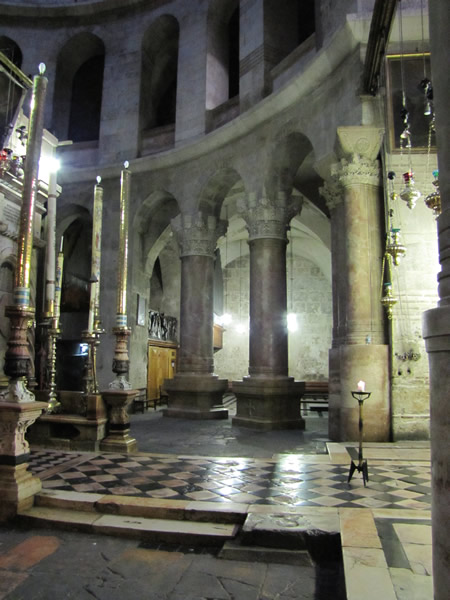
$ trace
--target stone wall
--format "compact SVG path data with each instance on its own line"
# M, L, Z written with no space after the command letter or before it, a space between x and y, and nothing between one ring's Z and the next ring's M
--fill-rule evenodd
M289 331L289 374L299 380L323 380L328 378L328 350L331 345L332 321L331 290L330 282L315 263L304 257L296 255L293 259L293 276L291 280L291 264L288 250L287 281L288 311L296 314L298 326L297 331ZM231 380L239 380L248 373L249 313L249 261L247 243L242 243L242 249L246 254L230 262L224 270L226 297L224 301L224 311L232 315L232 322L224 327L223 348L215 353L215 372L221 377Z

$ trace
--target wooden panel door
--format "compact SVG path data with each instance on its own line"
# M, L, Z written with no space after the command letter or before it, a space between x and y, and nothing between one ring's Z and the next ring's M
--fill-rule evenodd
M147 393L147 398L150 400L159 399L161 388L165 379L173 378L176 370L176 349L168 347L149 345L148 350L148 370Z

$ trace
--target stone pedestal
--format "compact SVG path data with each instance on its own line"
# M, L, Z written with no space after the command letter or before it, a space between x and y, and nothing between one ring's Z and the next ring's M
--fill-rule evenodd
M9 402L1 401L0 407L0 521L4 521L15 516L17 511L31 507L34 500L34 495L41 490L41 482L39 478L34 476L28 471L29 445L25 438L25 434L27 429L47 407L47 403L33 402Z
M105 404L100 394L88 394L72 391L60 391L59 395L61 400L62 413L54 414L44 414L29 428L28 439L31 443L43 446L67 450L98 451L100 446L100 442L105 438L107 421ZM46 393L39 392L39 397Z
M103 399L107 406L108 412L108 430L107 437L101 442L100 447L101 451L126 453L137 452L137 441L129 435L130 429L130 423L127 408L137 395L139 390L122 390L112 389L102 392Z
M300 415L300 399L304 391L304 383L296 381L290 377L261 377L261 378L249 376L240 381L233 382L233 390L237 399L237 410L236 415L232 420L232 424L258 430L305 429L305 421Z
M200 376L184 374L178 374L172 379L165 381L164 388L167 392L169 396L169 403L168 408L163 410L163 415L167 417L175 417L191 419L226 419L228 416L228 410L224 408L222 402L223 396L228 388L228 380L220 379L216 376L212 375L206 376Z
M371 392L371 396L364 404L364 441L385 441L390 439L390 432L389 377L388 373L389 355L387 346L370 344L360 345L344 345L329 351L329 438L335 441L359 441L359 411L358 402L352 397L351 392L357 390L357 384L361 380L366 382L366 391Z

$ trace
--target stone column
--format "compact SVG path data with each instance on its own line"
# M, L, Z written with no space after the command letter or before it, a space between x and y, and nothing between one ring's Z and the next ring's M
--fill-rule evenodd
M250 321L249 376L240 381L233 382L233 389L237 399L237 412L232 424L263 430L304 428L304 421L300 415L300 399L304 390L304 384L288 376L287 300L286 291L286 250L287 240L286 231L290 220L299 209L299 205L294 203L288 204L285 193L280 193L276 201L271 201L264 197L258 201L253 193L240 207L249 231L250 261Z
M228 386L228 381L220 379L213 373L213 294L214 252L218 237L225 233L225 222L219 222L212 216L205 217L200 213L194 216L180 215L171 221L180 247L181 269L180 336L178 371L173 379L165 381L164 386L168 394L168 408L164 410L164 416L203 419L228 418L228 411L222 406L222 398Z
M438 307L423 313L423 333L429 358L430 377L431 456L432 464L432 535L434 600L443 600L447 599L450 586L450 539L448 533L448 525L450 521L450 467L449 444L450 421L449 400L450 378L450 168L450 117L448 108L450 101L450 73L448 68L450 16L447 3L429 2L429 9L432 78L436 119L436 134L438 154L439 178L442 211L438 219L438 236L441 271L438 276L440 298Z
M331 439L339 441L358 439L358 404L351 395L351 390L356 390L358 381L363 380L371 394L364 407L364 439L374 441L388 441L390 436L389 370L389 353L384 338L384 317L380 297L381 272L383 252L382 245L382 196L380 192L380 168L376 159L381 141L381 129L363 126L338 128L338 136L345 159L332 166L332 180L321 191L326 199L331 213L332 248L333 308L333 343L329 355L329 434Z

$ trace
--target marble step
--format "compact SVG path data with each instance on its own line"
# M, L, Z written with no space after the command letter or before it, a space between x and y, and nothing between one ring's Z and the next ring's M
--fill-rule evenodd
M94 533L137 538L141 540L188 545L199 545L203 547L220 546L226 541L234 538L240 529L239 525L228 523L214 523L148 518L121 515L101 514L95 512L40 506L35 506L27 510L20 511L18 515L20 522L30 526L56 527L73 530Z
M42 490L35 498L35 506L102 514L126 516L145 518L232 524L243 524L247 515L248 505L235 503L216 503L201 501L187 501L127 496L107 495L59 490Z

